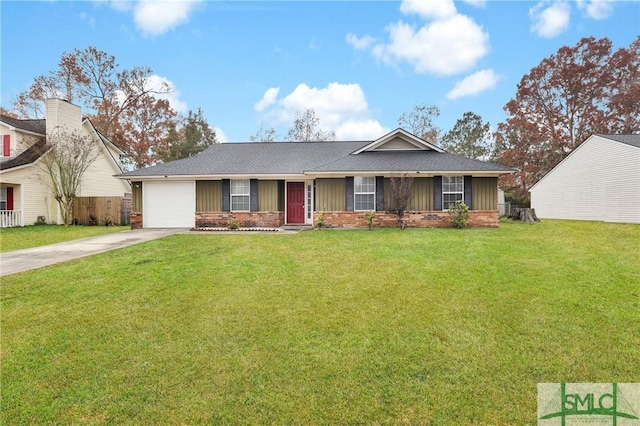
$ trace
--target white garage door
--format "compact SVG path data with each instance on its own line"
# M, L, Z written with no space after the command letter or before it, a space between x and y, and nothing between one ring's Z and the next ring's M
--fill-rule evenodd
M195 226L195 182L143 182L143 228L191 228Z

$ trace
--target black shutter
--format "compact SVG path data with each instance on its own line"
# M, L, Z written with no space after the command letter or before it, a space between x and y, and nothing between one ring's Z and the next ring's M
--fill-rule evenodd
M225 213L230 211L230 180L228 179L223 179L222 182L222 209Z
M256 179L250 179L250 210L251 212L258 211L259 207L258 208L259 203L258 194L258 180Z
M354 211L354 177L345 177L345 211Z
M278 180L278 185L277 183L278 189L278 211L282 213L285 209L285 181L283 180Z
M384 177L382 176L376 176L376 211L383 211L385 210L384 199Z
M442 210L442 176L434 176L433 178L434 192L434 210Z
M468 209L472 209L472 176L464 176L464 203L470 208Z

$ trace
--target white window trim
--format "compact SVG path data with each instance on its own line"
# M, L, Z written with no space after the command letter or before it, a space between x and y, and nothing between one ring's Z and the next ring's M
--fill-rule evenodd
M313 181L306 181L305 184L306 191L305 192L306 199L305 202L305 224L313 224L314 200L314 186Z
M376 178L372 176L355 176L354 179L354 188L353 195L354 199L353 200L354 211L368 211L375 210L376 204ZM356 209L356 195L373 195L373 208L369 209ZM356 192L356 179L361 179L368 178L373 179L373 192Z
M7 187L3 186L2 186L0 190L0 203L3 203L4 205L3 211L6 210L7 198Z
M445 194L458 194L462 197L459 198L464 202L464 176L458 175L454 175L456 176L443 176L442 189L442 196L441 194L442 202L442 209L446 211L450 207L447 205L445 205ZM444 179L446 178L460 178L462 185L462 187L460 191L445 191L444 188Z
M246 212L250 211L250 179L236 179L230 181L230 205L229 207L231 212ZM233 209L234 202L233 204L234 197L247 197L249 201L249 209ZM247 189L248 193L233 193L233 182L247 182L248 184Z

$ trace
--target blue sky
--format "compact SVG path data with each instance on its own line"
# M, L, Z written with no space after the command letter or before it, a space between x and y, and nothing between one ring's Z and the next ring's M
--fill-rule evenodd
M337 140L364 140L376 138L397 127L399 116L421 104L437 105L442 112L436 124L446 132L465 111L473 111L495 126L506 118L502 107L514 96L518 82L533 67L564 45L574 46L583 36L608 37L616 48L628 46L640 32L640 3L606 0L554 1L416 0L394 1L135 1L5 1L0 2L1 24L1 105L9 110L16 95L28 88L34 78L56 68L62 53L93 46L114 56L121 67L148 66L154 71L156 81L169 81L174 91L170 97L173 107L181 113L202 108L208 123L216 128L221 141L246 141L262 126L275 128L283 140L298 111L314 108L323 129L335 131Z

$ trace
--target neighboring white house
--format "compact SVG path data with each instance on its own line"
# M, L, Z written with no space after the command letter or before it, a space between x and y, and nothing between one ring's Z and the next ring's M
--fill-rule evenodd
M48 186L49 177L39 166L40 159L47 154L46 135L55 129L66 128L71 131L78 130L99 146L98 157L83 176L79 197L122 196L132 191L126 181L112 177L123 172L119 157L123 152L96 130L89 119L82 119L80 107L60 99L47 99L46 104L46 119L22 120L0 115L0 132L2 143L0 161L0 227L22 226L36 223L40 219L48 223L62 224L59 208Z
M592 135L531 188L531 207L535 209L537 216L541 218L587 220L624 223L640 223L640 135Z

